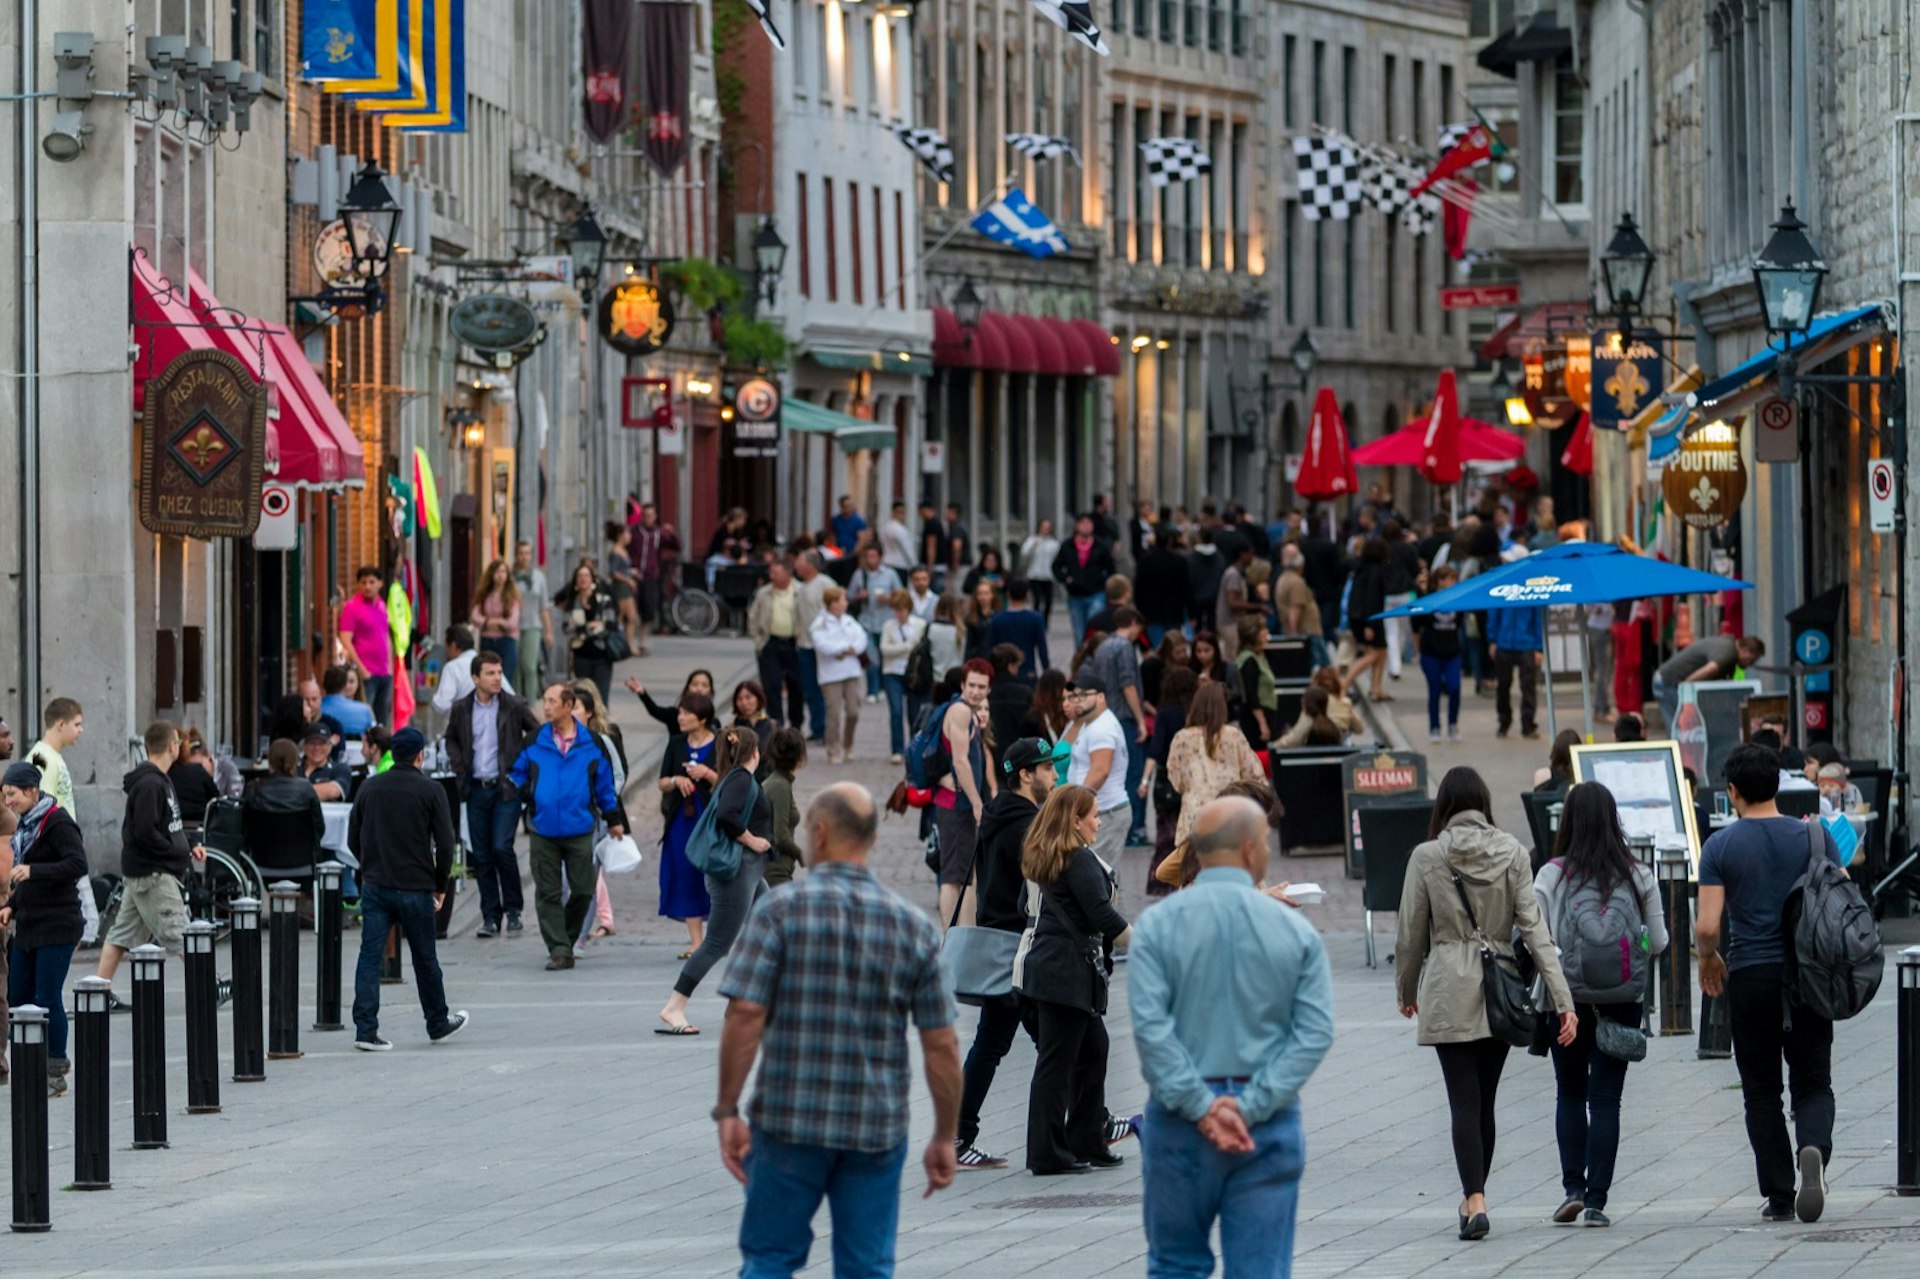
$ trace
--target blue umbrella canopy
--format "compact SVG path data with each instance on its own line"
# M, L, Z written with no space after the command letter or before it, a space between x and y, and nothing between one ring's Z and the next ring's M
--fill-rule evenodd
M1567 542L1485 572L1455 586L1376 615L1381 618L1461 611L1477 611L1615 602L1619 600L1752 589L1752 583L1705 572L1645 556L1631 554L1609 543Z

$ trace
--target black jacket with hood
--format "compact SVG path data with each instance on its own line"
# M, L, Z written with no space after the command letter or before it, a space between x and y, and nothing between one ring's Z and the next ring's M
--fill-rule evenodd
M984 808L978 833L976 917L977 925L1016 933L1024 932L1029 922L1023 903L1025 880L1021 869L1022 847L1029 828L1038 813L1038 807L1016 790L1006 786Z
M182 812L168 775L150 761L142 763L122 778L127 799L123 818L121 873L127 879L160 873L185 875L190 863L191 851L185 833Z

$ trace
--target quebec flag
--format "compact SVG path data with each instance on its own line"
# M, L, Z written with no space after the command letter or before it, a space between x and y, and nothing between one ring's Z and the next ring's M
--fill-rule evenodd
M1035 258L1044 258L1069 251L1070 246L1062 233L1025 195L1017 186L1009 189L1004 197L984 210L972 220L972 226L992 241L1018 249Z

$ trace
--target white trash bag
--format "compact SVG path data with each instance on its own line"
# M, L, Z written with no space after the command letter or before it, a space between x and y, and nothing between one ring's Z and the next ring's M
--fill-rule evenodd
M630 835L623 835L618 838L604 838L594 848L594 859L606 874L618 874L631 873L639 868L643 860L641 851Z

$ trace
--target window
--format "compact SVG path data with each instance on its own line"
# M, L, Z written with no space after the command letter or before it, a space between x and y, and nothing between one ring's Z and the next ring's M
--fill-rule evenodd
M1358 77L1357 66L1357 50L1351 46L1342 46L1342 70L1341 89L1342 111L1342 129L1351 135L1354 130L1354 96Z
M1148 37L1152 35L1153 5L1152 0L1133 0L1132 9L1132 33L1138 37Z
M1324 41L1315 40L1312 47L1310 123L1325 124L1325 64L1326 46Z
M908 302L905 293L905 284L907 277L905 256L906 240L904 220L903 194L897 190L894 194L894 238L896 262L896 279L901 290L901 306L906 309Z
M824 272L826 300L832 302L838 301L838 271L836 214L833 179L824 177L822 181L824 221L824 243L825 251Z
M994 88L990 56L986 50L977 48L975 52L975 77L972 89L974 96L974 127L972 139L972 153L978 186L975 200L982 199L999 184L1001 174L996 168L1001 145L994 130Z
M1229 124L1230 140L1231 210L1230 214L1233 248L1231 269L1244 273L1248 268L1249 191L1247 182L1248 172L1246 149L1248 131L1244 122Z
M1109 122L1110 150L1113 157L1108 196L1110 206L1109 219L1112 229L1111 250L1116 258L1127 258L1130 241L1128 211L1124 197L1125 189L1123 175L1126 171L1126 106L1121 103L1113 103Z
M956 40L945 42L945 113L941 129L952 145L963 147L966 122L964 65L961 44ZM948 185L944 204L967 203L963 170L956 164L956 182ZM929 178L927 184L931 196L938 185Z
M1386 139L1390 142L1398 138L1399 118L1397 96L1397 81L1398 59L1394 54L1386 54L1383 59L1382 88L1384 132Z
M1236 56L1245 55L1248 51L1248 19L1243 10L1243 0L1231 0L1230 50Z
M1186 47L1193 48L1200 46L1203 22L1201 0L1186 0L1183 36L1183 42Z
M1440 117L1442 122L1463 118L1456 97L1454 67L1449 64L1441 63L1439 69Z
M1063 95L1060 118L1062 124L1061 133L1073 139L1077 146L1083 146L1087 133L1082 121L1082 94L1084 79L1091 64L1076 56L1078 51L1071 42L1063 40ZM1060 190L1058 217L1079 221L1083 219L1081 175L1083 171L1079 166L1059 166L1057 180Z
M831 52L829 45L831 36L827 11L824 3L811 4L809 19L815 26L817 77L815 88L823 105L831 105L835 92L835 78Z
M1159 230L1159 261L1167 264L1184 266L1189 264L1180 257L1184 244L1184 227L1176 218L1177 211L1182 208L1174 184L1154 188L1156 213ZM1159 115L1156 137L1164 138L1176 136L1179 118L1169 110ZM1179 183L1182 188L1191 183Z
M1480 39L1491 39L1504 33L1514 25L1515 0L1470 0L1469 36Z
M1208 18L1207 47L1210 51L1218 52L1223 49L1225 41L1225 14L1223 10L1224 0L1208 0Z
M796 97L805 99L818 89L809 78L817 69L817 62L808 56L806 46L813 38L811 27L811 15L807 7L796 2L789 30L785 31L789 46L787 54L793 69L794 89Z
M243 38L239 13L246 0L233 0L234 20L233 57L244 60L251 54L251 69L258 71L269 81L280 77L281 50L280 33L284 0L251 0L251 40Z
M1324 218L1313 222L1312 253L1313 325L1323 328L1326 324L1325 265L1325 229L1328 223Z
M1399 325L1399 309L1398 305L1400 278L1397 261L1398 253L1398 238L1396 222L1390 216L1386 221L1383 234L1384 298L1384 327L1388 334L1397 333Z
M797 216L798 266L799 291L803 298L810 298L812 294L811 263L811 241L807 177L805 173L797 173Z
M1180 15L1181 7L1180 0L1159 0L1159 40L1163 43L1177 43L1179 38Z
M1549 171L1547 185L1555 205L1580 206L1585 204L1584 161L1586 94L1577 72L1569 66L1559 66L1553 72L1552 117L1547 144Z
M858 183L848 183L849 208L851 284L851 297L854 305L863 305L865 300L863 270L864 248L862 241L860 191Z
M1295 73L1297 45L1297 37L1290 34L1283 37L1282 72L1282 109L1284 127L1295 128L1297 115Z
M1411 308L1413 332L1417 335L1425 333L1425 314L1428 290L1427 281L1427 240L1431 237L1413 237L1410 243L1412 262L1412 301Z
M1155 207L1154 189L1148 180L1144 155L1137 145L1132 148L1131 160L1134 186L1135 232L1135 248L1131 260L1138 262L1151 262L1155 260L1154 241L1155 228L1152 224L1152 213ZM1151 138L1152 119L1151 112L1145 109L1136 109L1133 114L1133 136L1136 143Z
M1357 328L1356 231L1356 219L1350 218L1342 223L1344 235L1342 254L1342 281L1343 289L1342 310L1344 327L1350 330Z
M1184 228L1183 264L1195 268L1203 265L1202 248L1205 191L1200 176L1181 184ZM1204 124L1198 115L1186 118L1185 136L1203 151L1206 147Z
M1225 270L1227 265L1226 234L1231 215L1229 207L1231 196L1230 175L1225 173L1222 166L1227 162L1227 123L1221 119L1209 122L1209 142L1206 149L1214 164L1207 174L1210 230L1208 263L1214 269Z
M1286 324L1291 325L1296 324L1296 263L1298 250L1299 206L1297 200L1284 201L1283 214L1282 292L1283 312Z
M1411 136L1422 146L1426 145L1426 139L1432 136L1428 133L1426 96L1427 92L1426 63L1415 58L1411 65Z
M1035 48L1032 66L1031 126L1034 132L1053 133L1053 107L1051 81L1055 69L1051 60L1043 50ZM1034 181L1031 188L1038 205L1056 219L1063 216L1059 211L1058 191L1064 180L1065 163L1033 164Z

